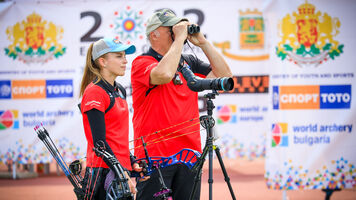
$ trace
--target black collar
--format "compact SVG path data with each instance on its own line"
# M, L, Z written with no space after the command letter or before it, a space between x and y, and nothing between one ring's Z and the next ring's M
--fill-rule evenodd
M141 55L146 55L154 57L158 62L164 57L158 53L154 50L153 51L152 47L150 47L149 51Z
M117 86L118 88L116 81L114 81L114 86L109 83L106 81L102 79L103 80L101 80L97 83L95 84L101 86L103 87L101 88L104 88L110 92L111 93L115 93L113 92L117 91ZM95 79L94 82L96 81Z

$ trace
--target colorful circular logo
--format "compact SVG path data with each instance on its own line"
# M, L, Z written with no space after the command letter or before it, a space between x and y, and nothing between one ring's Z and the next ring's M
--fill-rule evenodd
M134 30L135 26L135 21L131 19L127 19L123 21L123 26L125 31L130 32L133 30Z
M237 119L236 118L236 105L225 105L223 106L218 106L217 108L218 124L227 123L236 123Z
M18 129L18 123L19 125L18 116L18 111L14 110L7 110L5 111L0 111L0 130L3 130L11 128Z

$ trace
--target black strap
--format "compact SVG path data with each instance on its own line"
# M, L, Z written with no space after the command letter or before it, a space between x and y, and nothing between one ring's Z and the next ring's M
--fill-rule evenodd
M188 54L181 54L181 57L179 63L178 71L183 65L184 61L187 62L193 72L194 73L198 73L204 75L206 75L212 70L208 67L211 65L207 64L204 64L203 61L200 60ZM149 51L141 55L142 56L150 56L154 58L159 62L160 62L163 57L163 56L159 54L151 48L150 47ZM149 88L146 92L146 96L155 88L159 85L154 85L153 87ZM200 66L204 66L205 67L200 67Z
M115 97L113 95L109 94L110 99L110 103L108 107L105 111L106 114L114 105L115 103Z
M159 85L155 85L151 88L150 88L146 91L146 95L144 96L147 96L150 92L150 91L158 86Z
M98 86L102 87L107 93L109 95L110 99L110 103L108 107L105 111L106 114L115 104L115 98L119 97L123 99L126 99L126 91L124 87L120 84L116 82L115 83L115 84L119 91L121 91L122 95L122 96L120 95L118 91L113 91L115 92L110 91L105 85L106 84L101 85L103 84L98 84Z
M160 62L160 61L163 57L163 56L159 54L151 48L150 47L149 51L141 55L142 56L150 56L154 58L159 62ZM146 92L145 96L147 96L152 90L158 86L159 85L154 85L153 87L149 88Z
M109 96L110 100L110 103L108 107L105 111L106 114L115 104L115 98L119 97L126 100L126 91L124 87L120 84L115 81L115 85L117 88L122 94L122 97L117 90L117 93L116 91L112 92L109 88L107 84L106 86L107 83L101 84L95 84L97 85L103 89L105 91L106 91ZM81 113L81 102L80 104L79 102L78 107Z

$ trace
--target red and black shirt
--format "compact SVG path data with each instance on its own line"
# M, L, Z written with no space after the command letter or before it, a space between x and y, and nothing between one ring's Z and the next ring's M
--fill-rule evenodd
M188 121L199 117L198 101L198 97L197 93L190 90L187 85L186 81L180 72L178 73L183 83L182 85L175 85L172 81L166 84L158 85L150 85L150 73L153 68L157 66L162 56L160 55L151 48L147 53L137 57L133 62L131 74L133 106L134 110L133 118L134 138L139 138L143 135L147 145L147 149L150 156L170 156L185 148L201 151L200 129L199 120ZM195 57L185 54L184 58L195 74L204 77L211 71L210 65L203 62ZM145 156L142 146L141 140L135 140L135 156L141 158Z
M86 137L88 143L87 148L87 167L100 167L109 168L99 157L98 159L93 150L94 145L92 132L86 112L95 109L106 114L104 115L105 121L105 141L116 157L122 166L131 171L130 153L129 150L129 117L128 106L123 94L117 87L111 85L103 81L96 83L90 83L85 90L83 96L81 104L81 113L82 111L84 129ZM115 98L114 102L109 98Z

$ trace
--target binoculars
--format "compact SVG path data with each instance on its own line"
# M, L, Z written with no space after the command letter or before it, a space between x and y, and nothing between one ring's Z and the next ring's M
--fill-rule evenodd
M188 25L187 28L188 34L190 34L199 33L200 31L200 27L198 25L192 24L193 25Z

